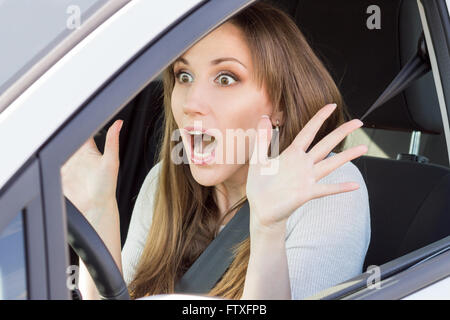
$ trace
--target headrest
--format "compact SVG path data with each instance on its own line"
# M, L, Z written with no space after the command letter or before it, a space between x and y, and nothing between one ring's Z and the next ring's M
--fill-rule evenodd
M300 0L292 1L290 6L284 6L292 16L312 47L327 67L341 91L351 116L359 119L395 77L403 66L417 51L418 44L422 31L421 23L416 1L388 0ZM443 132L441 116L432 73L429 72L404 91L370 114L364 121L365 127L371 127L394 130L409 131L415 130L430 133L439 133ZM297 3L294 10L292 2Z

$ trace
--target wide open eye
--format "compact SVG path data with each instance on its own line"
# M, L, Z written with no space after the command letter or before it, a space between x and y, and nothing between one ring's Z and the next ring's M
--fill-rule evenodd
M232 76L232 75L224 73L221 73L216 79L216 81L219 85L224 86L228 86L233 84L238 81Z
M176 76L177 80L181 83L191 83L193 81L193 77L188 73L183 71L181 71L176 74Z

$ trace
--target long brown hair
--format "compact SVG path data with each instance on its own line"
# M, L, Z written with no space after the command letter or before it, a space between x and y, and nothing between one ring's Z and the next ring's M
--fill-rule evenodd
M158 181L159 185L155 194L154 208L147 208L154 211L152 223L141 258L129 288L132 298L155 294L173 293L175 284L214 238L224 217L219 221L220 214L214 195L214 187L206 187L199 184L193 179L188 163L176 164L171 161L171 153L177 142L171 140L171 135L177 128L171 108L171 95L176 80L170 65L164 72L165 129L159 156L161 167ZM282 11L262 2L258 2L239 13L227 21L238 27L241 31L249 46L256 72L254 76L258 83L266 89L273 106L283 112L283 124L280 128L280 152L290 145L294 138L319 109L329 103L336 103L339 107L324 124L314 140L313 145L338 126L344 122L344 107L342 98L333 80L321 62L317 57L294 22ZM250 240L248 237L234 249L235 257L230 267L208 295L238 300L242 295L250 252ZM242 205L246 198L244 197L226 213L229 214ZM334 150L340 150L342 143Z

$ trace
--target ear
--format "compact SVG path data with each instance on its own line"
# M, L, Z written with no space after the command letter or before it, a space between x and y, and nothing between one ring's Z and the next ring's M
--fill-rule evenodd
M278 125L281 126L284 124L284 116L283 111L274 111L271 116L271 121L273 126L276 126L277 124L277 119L278 121Z

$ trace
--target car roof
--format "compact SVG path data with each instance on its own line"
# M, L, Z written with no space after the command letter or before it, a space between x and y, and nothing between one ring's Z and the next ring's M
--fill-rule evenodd
M27 3L28 10L23 10L23 2L14 1L0 2L0 38L4 47L0 61L0 68L2 72L0 76L0 113L7 108L9 104L72 48L90 33L130 0L122 0L116 1L96 0L92 1L80 0L73 1L69 0L53 1L46 0L37 2L34 1ZM10 25L14 25L14 29L11 31ZM33 33L28 31L33 27Z
M133 0L124 6L81 41L58 61L16 99L12 102L10 106L0 114L0 148L7 156L2 158L0 174L0 189L14 174L78 109L87 100L106 82L140 51L144 47L194 7L199 4L202 0L176 0L165 3L142 0Z

